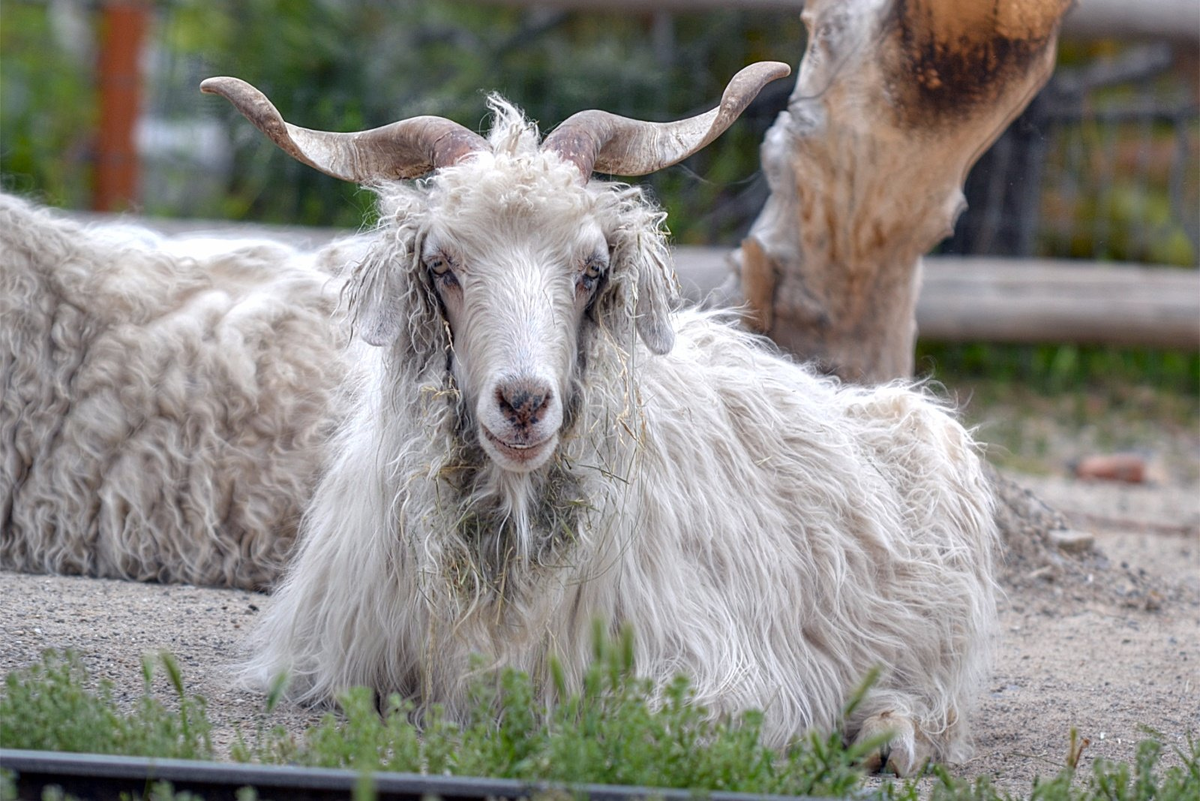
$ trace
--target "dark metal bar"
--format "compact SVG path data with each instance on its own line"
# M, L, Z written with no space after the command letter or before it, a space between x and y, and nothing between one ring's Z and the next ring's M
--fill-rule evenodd
M117 801L122 792L138 797L156 782L170 782L176 791L189 791L209 801L235 801L240 788L255 787L261 800L320 801L349 798L362 776L353 770L219 763L184 760L0 749L0 768L16 773L18 799L40 799L44 787L55 785L84 801ZM543 782L531 783L516 780L389 773L374 773L372 777L378 801L417 801L435 796L446 801L471 801L498 798L520 799L557 790L599 801L625 801L650 797L673 801L692 801L698 795L692 790L601 785L562 785ZM764 796L741 793L715 792L704 794L713 801L749 801L753 799L811 801L802 797Z

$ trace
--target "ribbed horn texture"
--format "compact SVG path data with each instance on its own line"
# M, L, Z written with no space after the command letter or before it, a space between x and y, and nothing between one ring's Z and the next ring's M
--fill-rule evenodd
M358 183L370 183L381 180L418 178L440 167L452 165L471 153L491 148L484 138L453 121L437 116L420 116L365 131L349 133L315 131L287 123L265 95L247 82L231 77L213 77L201 82L200 91L224 96L253 124L293 158L333 177Z
M759 62L743 68L728 84L719 106L704 114L676 122L656 123L631 119L599 110L585 110L572 115L545 139L541 149L557 152L561 157L577 166L586 181L593 171L624 176L645 175L679 162L711 143L732 124L767 83L791 74L790 66L779 62Z

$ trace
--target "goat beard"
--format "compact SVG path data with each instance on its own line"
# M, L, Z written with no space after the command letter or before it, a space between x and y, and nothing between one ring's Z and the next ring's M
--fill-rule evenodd
M530 586L527 576L532 572L553 570L571 565L571 554L583 529L585 515L591 508L582 480L564 452L580 418L585 360L581 352L570 383L558 447L547 464L526 474L504 470L485 452L479 440L479 425L460 392L454 401L454 452L438 473L449 531L449 551L455 555L442 564L448 583L472 602L516 602L521 588Z

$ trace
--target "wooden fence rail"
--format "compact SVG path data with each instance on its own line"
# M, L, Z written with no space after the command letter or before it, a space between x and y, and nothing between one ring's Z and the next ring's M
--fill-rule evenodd
M917 310L918 335L926 341L959 342L1103 344L1176 348L1200 352L1200 270L1065 261L927 256ZM198 221L165 220L78 213L72 216L87 222L121 221L140 224L168 235L211 236L221 238L271 238L302 247L314 247L354 232L346 230ZM677 247L676 266L684 296L693 303L728 297L728 248Z
M1117 266L1054 261L944 258L927 259L925 277L917 308L919 337L937 341L1050 342L1148 346L1200 350L1200 271L1127 265Z
M961 342L1102 344L1200 350L1200 270L1055 260L931 256L924 259L924 273L916 311L919 338L928 341ZM676 250L676 265L684 295L694 302L701 302L714 293L718 301L728 296L726 250L682 247Z

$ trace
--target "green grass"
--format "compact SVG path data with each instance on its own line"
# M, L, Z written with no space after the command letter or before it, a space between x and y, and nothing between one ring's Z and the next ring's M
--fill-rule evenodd
M997 384L1012 384L1042 395L1081 391L1118 395L1132 387L1179 396L1195 404L1200 398L1200 352L1143 348L1121 348L1105 346L1063 345L944 344L920 342L915 353L916 372L952 386L958 383L987 381Z
M1156 739L1147 739L1139 743L1133 766L1102 759L1094 760L1091 774L1080 774L1076 769L1082 748L1076 743L1076 732L1072 731L1067 763L1061 771L1050 779L1035 779L1029 794L1018 796L999 791L985 778L969 782L951 777L943 769L934 769L938 780L931 788L919 791L912 783L885 789L885 797L890 801L917 801L926 797L931 801L1014 801L1027 798L1031 801L1198 801L1200 797L1200 741L1191 741L1186 752L1177 752L1182 764L1163 769L1161 763L1163 745Z
M598 637L594 661L579 693L567 692L560 669L552 669L559 700L548 709L538 702L529 676L509 669L494 680L479 679L473 689L474 707L462 723L451 721L435 707L417 728L410 705L392 696L381 715L371 693L361 688L343 696L341 713L298 735L265 726L280 692L271 693L260 728L233 748L235 760L348 768L367 774L377 770L557 781L570 784L587 782L837 797L873 795L885 801L996 801L1024 797L1041 801L1193 801L1200 799L1200 742L1177 754L1177 764L1162 768L1162 745L1154 738L1141 743L1133 766L1096 760L1091 775L1076 775L1080 748L1073 743L1065 767L1052 779L1036 782L1026 797L1000 793L983 778L969 783L938 768L922 783L885 782L878 790L865 791L856 765L866 748L844 746L840 734L808 735L781 753L759 744L761 715L752 712L737 720L712 720L694 702L688 682L680 677L661 693L634 675L632 637L627 633L614 643ZM144 692L129 712L120 712L108 683L93 686L77 655L48 652L41 663L8 674L0 704L0 747L207 759L214 757L204 700L187 694L173 659L160 657L174 694L167 703L153 697L151 661L146 662ZM193 797L159 786L148 797L184 801ZM13 798L11 780L0 783L1 798ZM371 786L365 782L355 797L371 798Z
M173 658L164 654L157 660L165 669L177 697L170 707L153 696L152 687L155 660L143 659L144 690L129 713L120 713L109 682L101 682L96 690L88 689L91 681L77 656L47 651L41 663L10 673L5 679L5 694L0 700L0 747L25 749L189 759L212 759L213 753L205 701L201 697L185 695L181 673Z
M1198 479L1195 452L1200 430L1200 354L1176 351L1066 346L949 345L924 344L917 350L917 373L930 379L960 408L964 422L977 429L977 439L988 444L988 457L1002 467L1035 474L1062 473L1070 460L1097 453L1131 451L1153 457L1168 475L1187 482Z
M713 720L695 702L687 679L677 678L659 696L649 682L634 676L632 636L626 633L614 644L597 637L596 655L580 692L568 693L560 667L551 666L559 702L546 711L538 702L528 674L511 670L502 671L497 682L479 681L473 687L474 706L462 725L449 720L435 707L420 736L411 722L412 708L393 695L381 717L369 692L359 688L342 698L342 717L328 716L298 744L283 735L271 738L252 755L267 762L286 761L316 766L480 776L573 783L599 783L784 794L845 795L859 786L860 775L854 764L867 752L865 746L843 747L840 735L808 736L783 753L760 746L761 713L749 713L737 720Z

